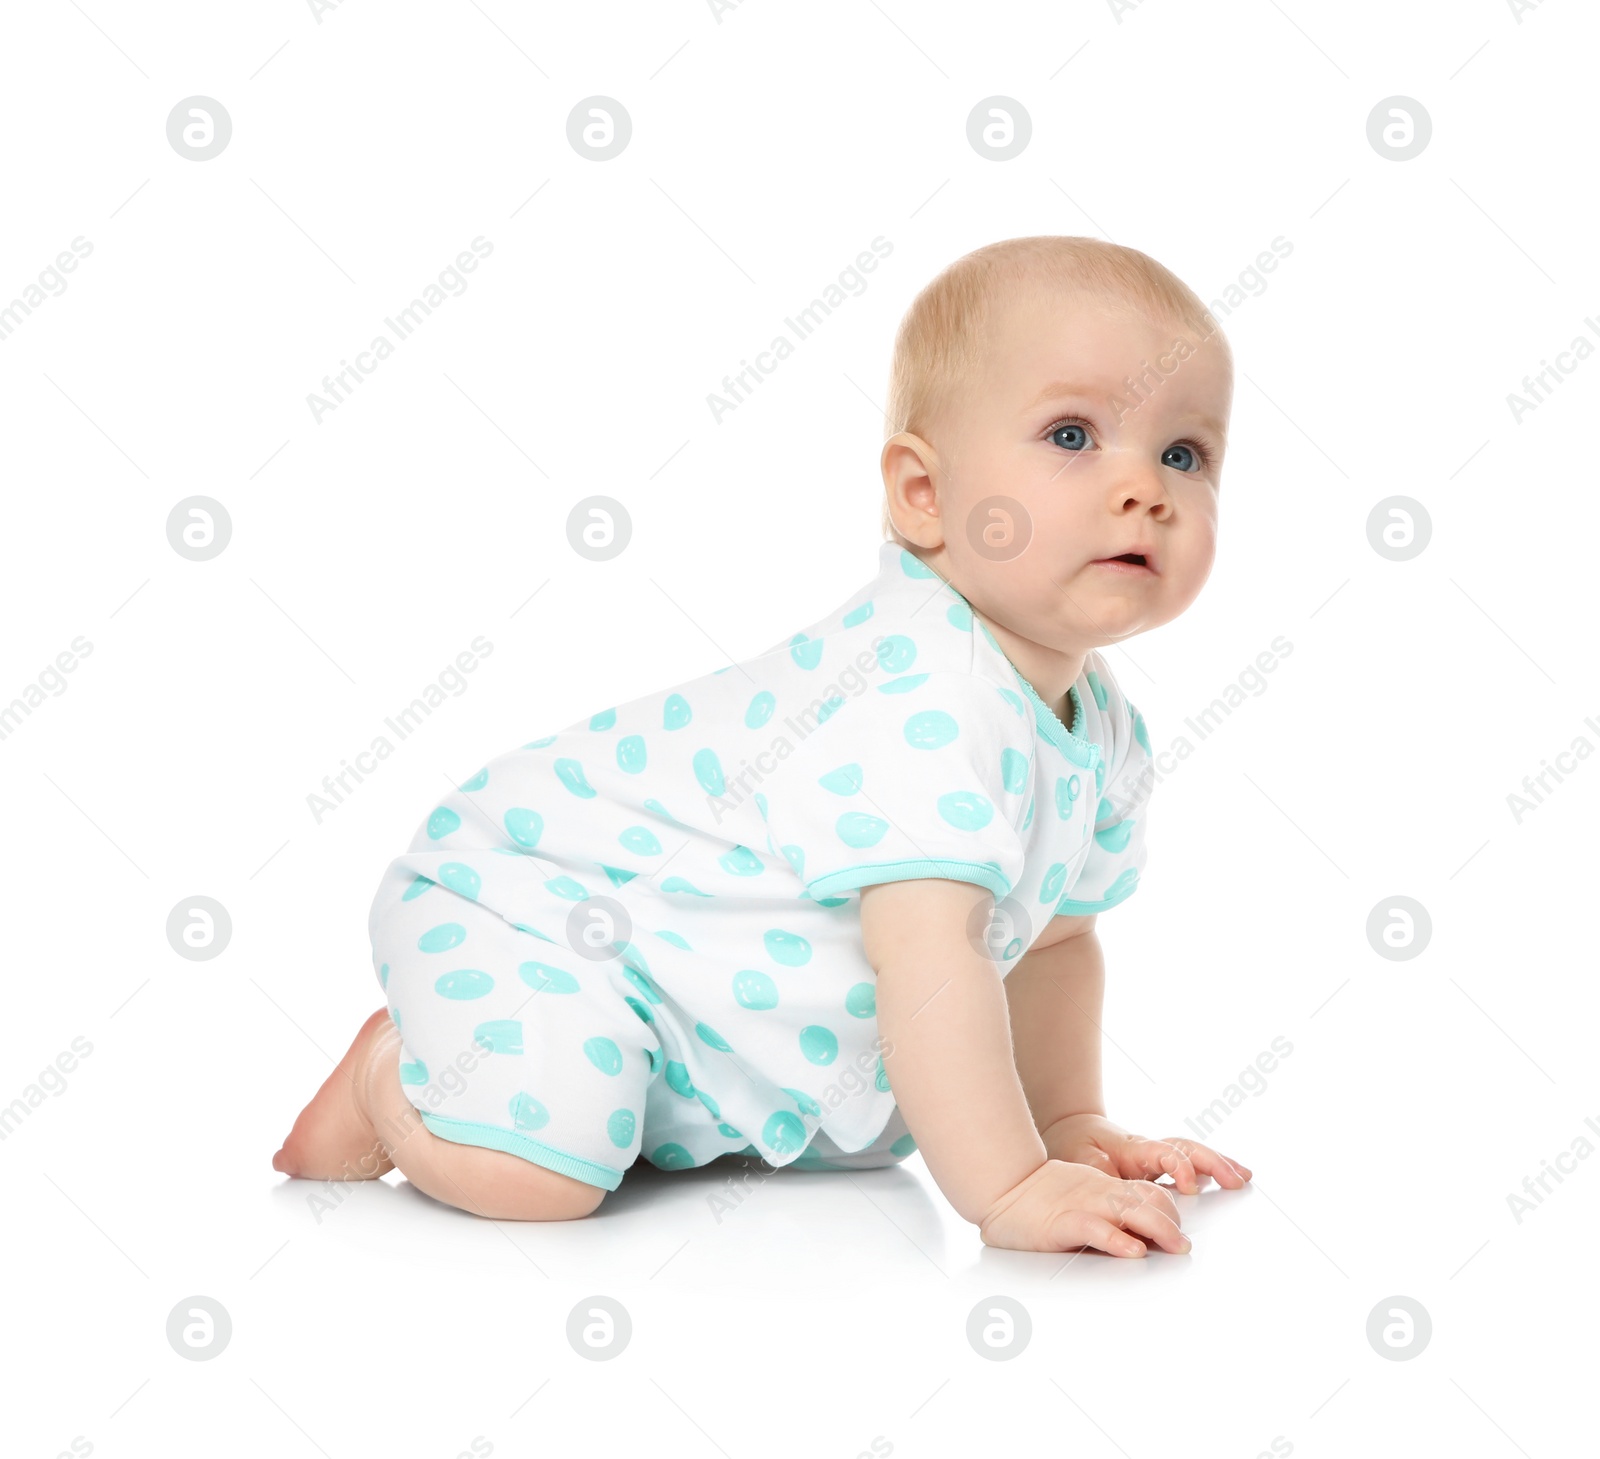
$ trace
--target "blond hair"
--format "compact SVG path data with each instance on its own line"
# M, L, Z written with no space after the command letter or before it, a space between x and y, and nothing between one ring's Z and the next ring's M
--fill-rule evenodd
M905 431L923 435L982 364L986 324L996 303L1016 285L1034 282L1049 288L1104 296L1194 329L1205 339L1215 338L1231 366L1231 351L1214 316L1192 289L1161 263L1136 249L1084 236L1040 235L1002 240L979 248L952 262L917 294L898 326L891 362L884 439ZM882 533L889 540L894 531L886 497L882 508Z

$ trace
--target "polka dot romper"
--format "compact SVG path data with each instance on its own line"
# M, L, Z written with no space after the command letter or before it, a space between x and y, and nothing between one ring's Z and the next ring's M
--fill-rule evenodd
M1058 914L1099 913L1128 897L1145 862L1144 813L1154 776L1146 726L1096 651L1069 692L1070 728L1036 695L956 588L896 543L881 544L878 575L836 610L763 654L676 687L609 709L495 758L434 807L380 883L369 913L374 965L402 1040L400 1082L428 1129L446 1139L503 1151L610 1190L639 1155L661 1169L691 1168L730 1152L758 1156L773 1165L869 1166L895 1163L915 1148L891 1096L877 1037L874 974L862 951L858 890L874 883L933 876L970 882L993 893L997 911L983 934L1004 973Z

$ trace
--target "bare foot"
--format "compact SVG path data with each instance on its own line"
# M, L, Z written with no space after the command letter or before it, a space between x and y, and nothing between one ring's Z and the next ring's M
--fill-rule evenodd
M385 1030L396 1032L388 1008L379 1009L366 1020L342 1059L301 1113L272 1162L274 1169L293 1177L350 1181L374 1179L395 1168L364 1109L364 1100L358 1098L358 1082L365 1078L368 1063L384 1042L397 1042Z

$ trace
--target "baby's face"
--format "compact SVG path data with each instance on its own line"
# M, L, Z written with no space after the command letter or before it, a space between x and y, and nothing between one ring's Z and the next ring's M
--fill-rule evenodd
M985 616L1044 648L1071 654L1112 643L1172 620L1198 596L1214 561L1221 463L1232 396L1231 371L1214 343L1206 346L1198 333L1086 295L1065 296L1030 288L996 312L983 373L937 430L939 509L949 578ZM1108 565L1103 559L1142 550L1145 566Z

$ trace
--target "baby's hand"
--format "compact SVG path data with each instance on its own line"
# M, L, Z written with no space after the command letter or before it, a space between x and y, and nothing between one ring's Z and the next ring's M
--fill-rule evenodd
M1047 1152L1052 1159L1083 1164L1122 1178L1156 1180L1165 1173L1172 1176L1177 1189L1184 1194L1196 1194L1209 1174L1224 1188L1236 1190L1251 1179L1252 1171L1205 1146L1185 1138L1154 1140L1134 1135L1098 1114L1074 1114L1056 1122L1042 1133Z
M1085 1245L1121 1257L1143 1257L1148 1249L1129 1232L1137 1232L1169 1252L1186 1253L1192 1245L1180 1229L1176 1203L1165 1188L1140 1181L1118 1179L1084 1165L1049 1159L999 1199L979 1223L981 1239L989 1246L1018 1250L1059 1251Z

